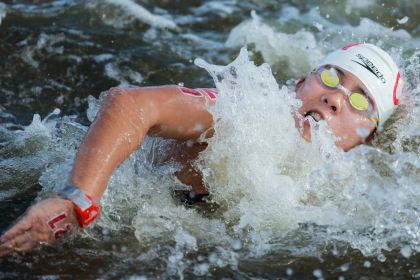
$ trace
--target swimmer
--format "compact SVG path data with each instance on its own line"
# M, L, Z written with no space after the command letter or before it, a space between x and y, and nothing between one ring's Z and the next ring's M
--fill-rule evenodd
M96 118L90 127L79 149L67 184L61 192L32 206L0 238L0 256L15 252L23 252L42 245L50 244L70 231L89 227L100 214L99 202L113 171L134 151L139 148L146 135L174 139L195 141L193 145L184 145L185 150L175 151L173 157L185 166L175 174L183 183L192 186L192 193L200 197L208 194L199 172L195 170L190 162L206 147L205 143L196 140L212 136L212 128L213 118L206 106L215 104L218 92L214 89L191 89L173 85L167 86L136 88L112 88L105 98ZM371 44L362 43L348 45L330 54L298 81L295 90L298 98L302 101L302 105L293 116L297 127L305 140L311 141L310 117L316 122L324 121L338 138L336 145L346 151L371 139L375 132L379 131L398 105L400 96L403 90L403 83L397 66L390 56L381 49Z

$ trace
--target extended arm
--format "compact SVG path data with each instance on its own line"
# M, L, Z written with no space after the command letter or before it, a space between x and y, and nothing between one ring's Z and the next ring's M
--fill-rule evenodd
M120 89L116 88L110 90L103 103L97 116L88 131L78 151L70 178L70 183L78 187L82 192L91 196L97 201L101 198L109 179L116 167L124 161L133 151L139 147L147 134L168 138L183 139L196 139L205 132L210 130L212 123L212 115L207 111L206 104L212 105L215 101L200 95L196 96L185 94L176 86ZM77 226L77 217L73 204L68 200L60 198L52 198L38 203L31 207L0 239L0 256L15 251L26 251L42 243L50 244L66 232Z

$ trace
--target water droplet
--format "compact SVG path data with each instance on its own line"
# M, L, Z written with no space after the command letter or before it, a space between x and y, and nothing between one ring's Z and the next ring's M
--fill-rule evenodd
M200 123L196 123L194 129L196 131L200 132L204 131L204 125Z
M292 268L287 268L286 271L286 275L290 276L293 275L294 272Z
M205 263L200 263L202 264L198 264L194 266L194 274L201 276L205 275L208 271L209 267L209 264Z
M314 27L316 27L319 31L323 31L324 27L321 23L314 21L313 23Z
M186 144L187 146L188 147L192 147L194 143L192 140L187 140Z
M366 260L363 265L365 268L370 268L371 266L371 262L367 260Z
M210 263L214 263L212 264L216 263L218 258L216 254L215 253L211 253L208 258Z
M345 263L347 264L344 264L340 266L340 270L343 272L348 271L349 267L350 267L350 263Z
M313 275L319 279L322 279L323 277L322 271L320 269L316 269L313 271Z
M407 259L411 257L412 253L412 250L410 246L407 245L405 246L400 249L400 253L401 253L403 257L407 258Z
M241 241L237 239L233 241L232 244L232 248L235 250L240 250L242 247Z
M386 261L386 257L382 254L381 253L378 257L377 255L377 259L381 262L385 262Z
M358 135L363 138L367 138L370 134L370 131L367 129L363 127L360 127L356 129Z

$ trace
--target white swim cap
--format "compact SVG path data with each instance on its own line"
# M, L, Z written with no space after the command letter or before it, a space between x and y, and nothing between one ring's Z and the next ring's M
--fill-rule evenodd
M344 47L331 53L327 56L319 63L318 67L324 65L328 64L336 66L348 71L360 79L371 95L375 102L377 107L379 120L378 129L382 129L384 123L392 114L398 105L400 96L403 91L403 84L398 67L391 57L384 51L375 45L364 43L356 43Z

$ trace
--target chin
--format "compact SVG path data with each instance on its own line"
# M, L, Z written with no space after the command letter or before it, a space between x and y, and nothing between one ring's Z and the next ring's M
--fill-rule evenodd
M363 144L360 141L356 143L350 143L339 141L337 143L336 141L336 146L342 149L346 152L347 152L352 149L358 146L358 145Z

